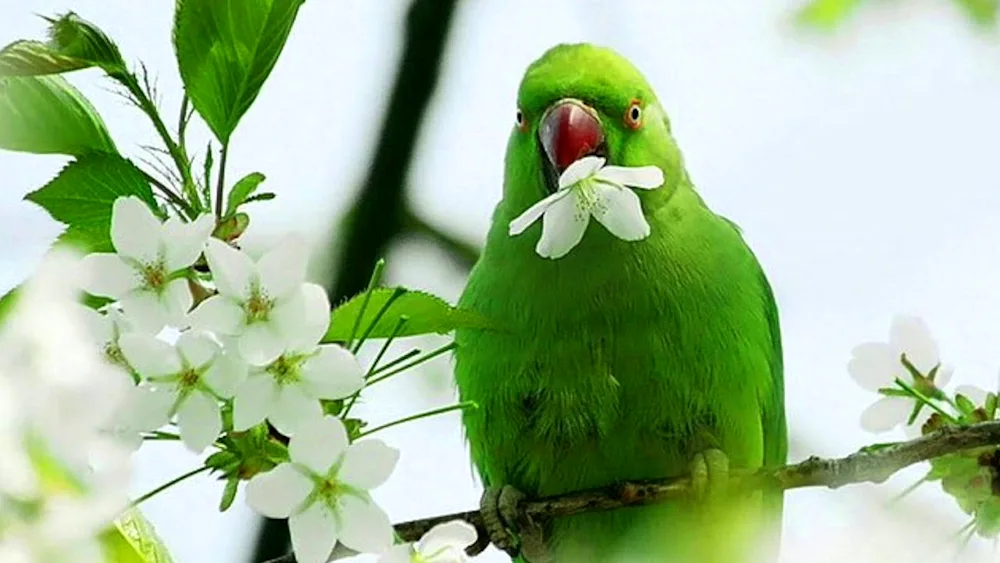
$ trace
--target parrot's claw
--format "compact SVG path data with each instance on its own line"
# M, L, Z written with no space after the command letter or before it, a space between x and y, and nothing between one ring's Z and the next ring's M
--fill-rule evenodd
M513 558L520 556L531 563L550 563L552 559L545 542L545 536L543 526L526 516L520 508L527 496L522 492L511 486L504 486L499 488L487 488L482 497L480 510L484 525L489 534L490 541Z
M696 499L718 499L728 490L730 477L730 468L728 456L719 449L708 449L696 454L691 464L690 469L692 493Z
M490 487L485 490L480 503L480 510L484 525L489 534L491 542L498 548L504 551L513 558L518 557L520 550L519 540L515 534L519 517L519 506L526 496L516 488L509 486L505 486L497 488Z

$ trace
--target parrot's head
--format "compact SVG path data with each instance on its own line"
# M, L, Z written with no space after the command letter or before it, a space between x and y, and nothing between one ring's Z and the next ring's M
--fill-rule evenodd
M605 158L608 165L635 167L653 165L662 168L665 180L664 188L641 195L648 205L666 199L682 174L680 153L671 135L669 121L654 92L643 75L632 63L612 50L588 44L572 44L553 47L528 68L519 87L514 129L508 142L505 197L512 205L523 210L524 205L556 191L560 174L573 162L585 156L594 155Z

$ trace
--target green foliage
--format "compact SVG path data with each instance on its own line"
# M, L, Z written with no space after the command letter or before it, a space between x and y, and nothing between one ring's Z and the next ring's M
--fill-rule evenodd
M91 104L79 91L58 75L42 76L15 76L0 78L0 149L42 154L60 154L79 156L94 152L118 152L101 118Z
M1 325L16 305L18 297L18 287L14 287L6 292L0 299L0 323Z
M121 156L104 153L94 153L80 158L66 166L57 177L40 189L28 194L26 198L47 210L53 218L69 226L60 240L73 243L85 250L97 252L113 250L110 238L111 214L114 201L119 197L134 195L144 200L155 210L156 204L149 184L143 173L129 161Z
M126 71L125 63L116 44L100 29L71 12L55 19L45 18L50 22L48 42L28 41L17 41L0 50L0 77L9 76L31 76L61 73L97 66L103 69L109 74L114 76Z
M814 0L800 9L796 15L796 21L803 25L827 30L835 27L842 23L862 2L862 0Z
M261 172L254 172L240 179L233 187L228 194L226 210L224 214L227 217L235 213L239 206L246 202L266 178Z
M127 511L115 521L113 528L103 533L99 538L104 551L106 561L117 563L173 563L165 546L155 532L152 526L141 514L138 510L133 508Z
M260 424L242 432L229 432L217 442L221 449L208 457L204 463L214 471L220 474L219 478L226 481L219 507L222 512L231 506L241 480L248 480L258 474L273 469L277 464L288 460L288 453L285 446L271 438L267 424Z
M355 296L334 309L331 315L331 324L322 342L344 342L350 339L355 326L360 326L358 337L368 331L368 338L386 338L391 337L403 317L407 319L395 336L408 336L437 333L444 334L459 328L482 329L491 329L492 325L479 314L452 306L442 299L428 293L398 288L378 288L371 290L367 306L363 306L366 293Z
M227 144L239 121L253 103L281 53L299 9L304 0L178 0L175 15L173 39L181 77L193 105L221 142Z
M974 23L986 27L991 27L996 25L998 13L998 7L1000 7L1000 0L954 0L957 5L963 10Z

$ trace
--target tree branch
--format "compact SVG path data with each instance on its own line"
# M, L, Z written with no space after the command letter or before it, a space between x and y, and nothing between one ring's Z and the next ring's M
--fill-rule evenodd
M404 211L404 229L406 233L427 238L450 257L454 262L466 270L471 269L478 259L480 250L477 246L449 233L430 223L408 206Z
M777 468L766 468L752 472L733 472L732 485L752 489L775 487L786 490L813 487L839 488L849 484L881 483L900 470L917 463L967 450L1000 445L1000 421L989 421L965 427L947 427L914 440L876 447L866 447L844 458L824 459L813 456L800 463ZM691 482L688 477L620 483L610 487L566 494L525 502L521 508L523 515L536 521L581 513L660 503L685 497L690 493ZM403 541L416 541L435 525L457 519L465 520L476 527L480 539L489 537L478 509L396 524L395 531ZM295 563L294 556L288 555L265 563ZM334 559L354 554L339 547Z

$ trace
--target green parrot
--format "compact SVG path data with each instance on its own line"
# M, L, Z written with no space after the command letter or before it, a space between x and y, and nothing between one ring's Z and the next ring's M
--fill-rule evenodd
M475 466L496 508L497 491L515 491L534 498L614 485L624 481L691 475L698 488L684 500L562 517L538 526L530 543L520 529L520 557L528 561L638 561L729 562L777 560L783 496L779 490L732 493L726 486L729 468L746 470L785 464L787 445L779 322L773 293L760 266L735 224L711 211L693 187L664 110L641 71L614 51L586 43L554 46L528 68L519 88L516 118L506 152L504 187L481 257L472 270L459 304L494 321L499 331L458 330L454 372L461 399L476 402L479 408L465 411L462 418ZM623 240L592 220L573 249L559 259L541 257L534 246L548 226L531 225L520 236L511 236L510 222L559 188L560 175L573 163L586 156L601 156L610 165L629 167L655 166L662 171L663 183L658 189L636 190L650 233L641 240Z

